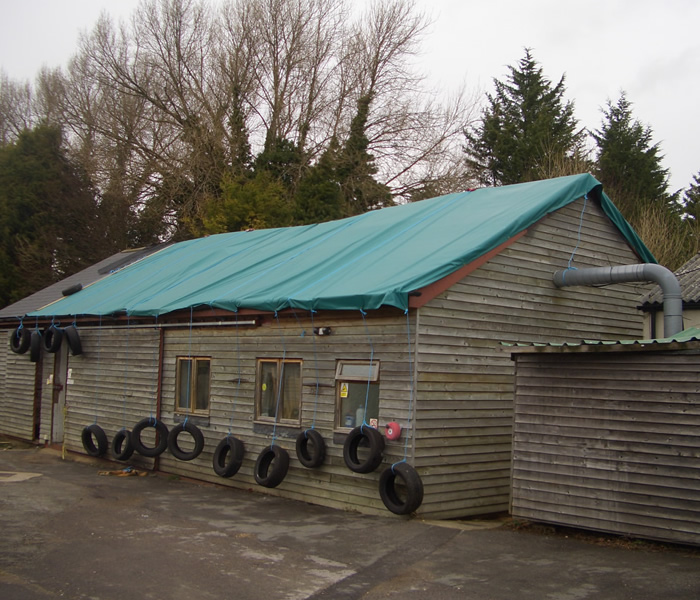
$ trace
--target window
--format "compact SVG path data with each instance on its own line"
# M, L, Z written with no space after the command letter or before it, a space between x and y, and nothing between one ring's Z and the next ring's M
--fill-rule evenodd
M336 371L337 403L336 408L336 427L349 428L361 425L365 422L373 426L378 426L379 408L379 362L341 360L337 362Z
M208 413L209 409L210 381L210 358L196 357L177 357L176 388L176 411L191 413Z
M300 423L300 416L302 379L301 374L302 360L260 359L257 366L256 384L256 419L267 421L287 422L296 424Z

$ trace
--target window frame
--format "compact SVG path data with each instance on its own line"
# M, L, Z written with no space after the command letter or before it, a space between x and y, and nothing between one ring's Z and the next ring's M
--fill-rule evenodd
M342 384L346 382L351 383L359 383L367 385L367 383L379 385L380 381L381 361L377 359L338 359L336 363L335 378L336 390L335 394L334 427L337 430L348 431L353 428L344 424L343 405L341 394ZM365 374L349 374L343 372L346 365L353 366L360 366L365 368ZM379 419L379 397L377 400L377 422ZM372 372L368 372L371 365Z
M255 392L255 403L254 408L255 414L254 421L267 424L275 424L286 426L300 426L303 400L303 359L295 358L280 358L260 357L256 359ZM263 397L262 392L262 364L276 364L275 388L272 396L275 402L275 411L278 393L284 394L284 388L280 391L278 386L280 385L282 369L282 365L293 364L299 364L298 405L298 417L290 419L288 418L282 418L277 414L273 417L262 414L262 401ZM280 399L282 406L279 408L284 409L283 402L284 398L283 395Z
M176 363L175 386L175 406L174 413L180 415L198 415L209 416L211 405L211 390L212 358L209 356L176 356ZM199 361L208 363L208 377L207 388L206 409L201 408L197 408L198 371L197 364ZM189 383L190 389L190 407L184 407L180 405L182 378L182 365L186 362L191 362L191 375Z

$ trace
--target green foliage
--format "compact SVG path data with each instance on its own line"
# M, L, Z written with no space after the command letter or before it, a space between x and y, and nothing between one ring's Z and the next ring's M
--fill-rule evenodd
M691 219L692 219L700 224L700 172L693 176L693 180L687 189L684 193L682 203L684 213Z
M659 143L652 144L653 133L651 127L643 125L633 117L631 104L623 93L614 105L610 100L603 111L604 117L601 129L591 133L598 147L598 153L595 174L615 203L629 221L649 204L664 204L670 208L668 190L668 171L662 167Z
M249 178L234 178L227 176L222 184L222 196L208 206L203 222L203 233L211 234L252 229L262 229L292 225L293 213L285 186L268 171L262 170Z
M512 184L542 178L542 172L547 170L550 162L561 162L563 157L572 157L581 153L584 137L583 131L578 130L573 103L564 101L564 75L555 86L543 74L543 70L527 48L518 66L509 66L510 74L505 82L494 79L495 95L487 94L488 104L479 123L473 128L465 131L467 162L468 167L479 181L487 185Z
M52 126L41 125L32 130L21 133L16 142L0 148L0 279L0 302L7 304L88 266L104 256L100 217L89 182L77 167L67 157L62 148L62 135L60 129Z
M341 218L343 214L343 206L341 186L337 179L336 169L338 146L335 137L331 142L329 147L322 155L317 164L309 168L299 184L295 197L295 223L300 224L307 224L318 223Z

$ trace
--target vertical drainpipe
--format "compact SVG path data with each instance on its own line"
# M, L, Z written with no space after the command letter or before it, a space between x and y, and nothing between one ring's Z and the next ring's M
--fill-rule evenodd
M664 337L669 338L683 330L682 309L682 294L680 285L674 274L669 269L657 264L645 263L633 265L559 270L554 273L553 282L558 287L563 287L583 285L603 285L630 282L655 282L661 287L664 297L663 305L664 317Z

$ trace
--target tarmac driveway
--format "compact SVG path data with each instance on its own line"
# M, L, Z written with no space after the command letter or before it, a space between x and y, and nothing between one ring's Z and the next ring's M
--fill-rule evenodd
M0 599L12 600L64 598L99 600L149 599L157 600L260 599L395 599L554 600L612 599L619 600L697 600L700 596L700 552L692 549L642 544L602 546L564 534L536 535L481 522L440 525L396 518L365 516L222 487L170 479L166 476L126 477L98 476L98 470L120 467L91 459L63 460L53 449L0 450Z

